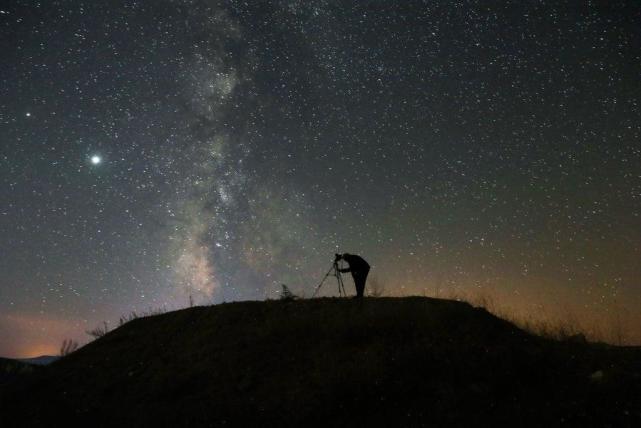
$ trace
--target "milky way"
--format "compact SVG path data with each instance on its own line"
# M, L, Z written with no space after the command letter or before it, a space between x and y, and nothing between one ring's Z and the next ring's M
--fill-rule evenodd
M632 2L486 2L290 1L252 2L188 0L15 2L0 7L0 137L0 272L0 356L53 352L65 336L87 341L83 331L132 311L239 300L277 298L282 283L298 294L309 297L339 250L361 254L372 264L372 276L388 295L485 295L519 316L567 314L586 327L615 320L633 343L641 343L641 247L641 19Z

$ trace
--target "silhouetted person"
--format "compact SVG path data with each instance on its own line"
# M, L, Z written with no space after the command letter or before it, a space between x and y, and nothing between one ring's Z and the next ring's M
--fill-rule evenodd
M348 263L349 267L344 269L338 269L342 273L351 272L354 280L356 291L356 297L359 298L363 297L365 287L366 279L370 269L370 265L361 257L357 255L353 255L348 253L341 254L336 254L336 261L344 260Z

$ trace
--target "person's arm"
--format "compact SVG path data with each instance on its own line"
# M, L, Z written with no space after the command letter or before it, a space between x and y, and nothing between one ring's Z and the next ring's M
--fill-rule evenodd
M349 267L347 268L339 269L339 272L344 273L350 272L352 270Z

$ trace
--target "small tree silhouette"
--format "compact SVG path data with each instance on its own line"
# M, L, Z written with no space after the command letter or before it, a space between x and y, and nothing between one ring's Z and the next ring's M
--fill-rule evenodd
M281 284L282 288L281 294L280 296L280 300L289 300L287 301L296 300L298 297L294 294L293 294L285 284Z
M62 345L60 349L60 356L63 357L68 355L73 352L78 348L78 344L77 342L72 340L73 339L64 339Z

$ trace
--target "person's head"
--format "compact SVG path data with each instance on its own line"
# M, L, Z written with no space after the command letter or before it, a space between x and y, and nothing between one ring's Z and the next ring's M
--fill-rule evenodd
M345 259L349 257L351 255L348 253L343 253L342 256L343 259Z
M341 254L335 253L335 261L338 261L342 259L342 255Z

